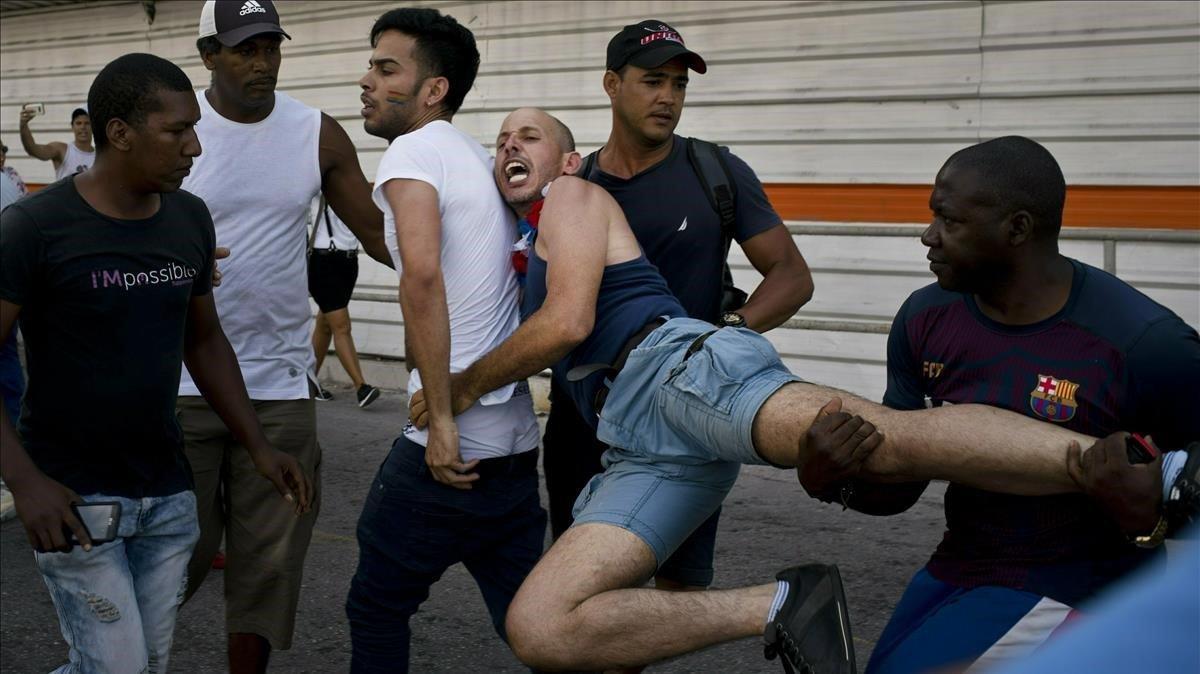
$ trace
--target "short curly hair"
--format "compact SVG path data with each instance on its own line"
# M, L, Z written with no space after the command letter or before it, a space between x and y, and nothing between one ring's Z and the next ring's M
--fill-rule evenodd
M107 124L113 119L121 119L133 127L143 124L149 114L160 110L159 91L189 92L193 90L192 83L184 72L176 65L160 57L143 53L134 53L119 57L105 66L95 78L88 92L88 109L90 113L95 147L98 152L107 147L109 142L106 135Z
M480 56L473 34L451 17L431 8L401 8L388 11L378 18L370 31L370 45L376 47L380 34L393 29L413 38L416 43L415 56L424 77L445 77L449 82L449 90L444 100L445 105L452 114L457 112L475 80L480 62Z

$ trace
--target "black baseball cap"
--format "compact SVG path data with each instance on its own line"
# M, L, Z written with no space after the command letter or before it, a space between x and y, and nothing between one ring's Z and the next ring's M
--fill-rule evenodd
M274 33L292 39L280 26L279 15L271 0L207 0L203 6L199 26L199 38L214 36L222 44L228 47L233 47L254 36L265 33Z
M617 70L627 64L631 64L640 68L655 68L679 56L684 56L688 67L702 75L707 69L705 61L697 54L687 49L681 36L675 29L658 20L646 20L635 24L626 26L610 40L607 49L606 69Z

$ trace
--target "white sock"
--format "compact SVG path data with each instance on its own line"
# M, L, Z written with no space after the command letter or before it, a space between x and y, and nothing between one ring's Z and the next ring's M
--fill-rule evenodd
M782 606L788 593L789 585L788 581L779 580L777 583L777 589L767 615L767 624L771 623Z

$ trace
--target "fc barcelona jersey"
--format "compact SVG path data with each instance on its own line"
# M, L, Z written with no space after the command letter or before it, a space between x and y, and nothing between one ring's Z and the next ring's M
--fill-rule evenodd
M944 291L934 283L912 294L899 310L888 339L888 383L884 404L897 409L918 409L928 405L979 403L993 405L1099 438L1119 430L1150 434L1163 449L1179 448L1200 436L1200 338L1177 315L1108 273L1075 260L1070 299L1059 313L1034 325L1012 326L992 321L981 312L971 295ZM947 529L927 568L939 580L967 587L997 585L1027 590L1073 605L1141 562L1147 552L1130 545L1111 519L1087 496L1075 494L1037 497L1005 495L951 483L945 497Z

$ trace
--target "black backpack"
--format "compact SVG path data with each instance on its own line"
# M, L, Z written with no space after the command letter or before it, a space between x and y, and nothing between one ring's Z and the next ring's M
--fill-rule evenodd
M721 155L718 144L690 137L686 139L687 157L709 200L710 204L719 217L727 258L734 236L734 228L736 221L736 184L725 160ZM746 293L735 286L727 260L723 266L723 289L721 307L722 312L736 311L744 305L748 297ZM578 175L586 179L593 173L598 151L588 154Z

